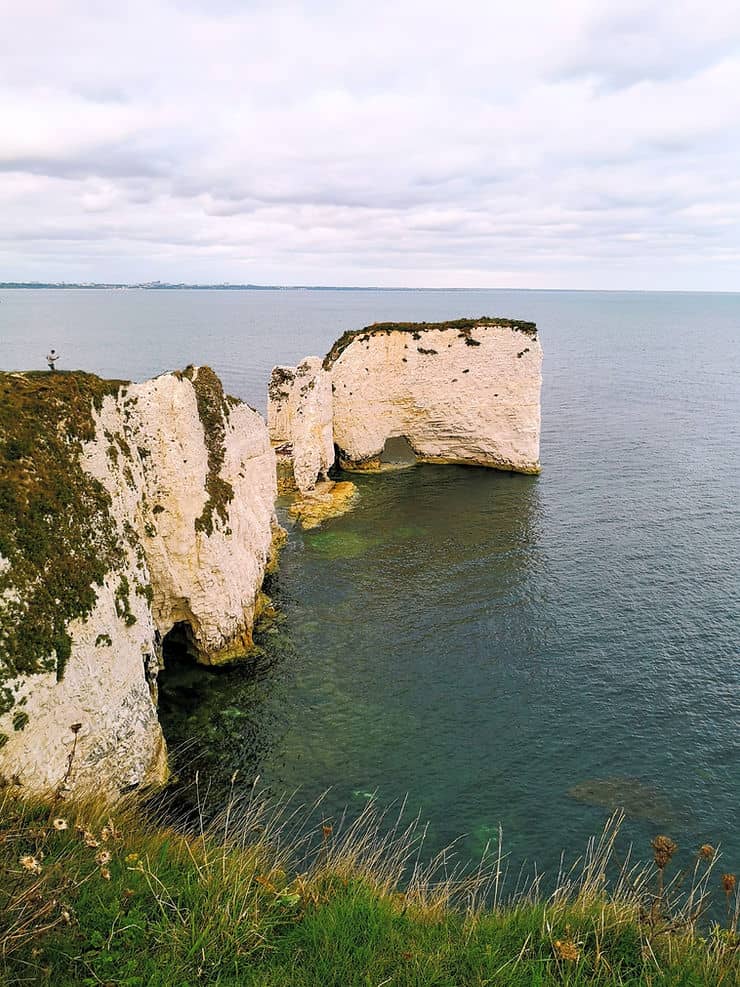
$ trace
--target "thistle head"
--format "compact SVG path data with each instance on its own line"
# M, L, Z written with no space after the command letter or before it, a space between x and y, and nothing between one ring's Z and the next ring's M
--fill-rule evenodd
M651 842L651 846L653 850L656 865L661 871L665 868L678 848L677 844L669 837L664 835L657 835Z

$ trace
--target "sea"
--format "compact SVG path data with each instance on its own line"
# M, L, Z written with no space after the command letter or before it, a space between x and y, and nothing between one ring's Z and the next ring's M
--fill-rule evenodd
M648 860L650 838L664 832L679 843L678 864L689 868L701 843L721 845L724 870L740 869L740 294L491 290L1 290L0 294L0 369L42 369L51 346L61 354L60 367L137 381L191 363L212 365L229 391L264 413L271 366L325 353L340 333L378 321L500 316L536 321L544 351L540 477L520 476L475 468L427 466L357 478L361 498L353 512L306 533L293 527L279 506L290 536L272 588L282 616L262 634L262 656L215 672L170 655L161 676L162 718L175 763L186 779L196 765L212 806L221 804L235 785L320 803L326 820L358 812L371 801L385 812L402 803L426 824L429 854L453 842L458 857L476 859L500 836L512 874L530 866L547 875L578 855L617 805L626 812L618 849Z

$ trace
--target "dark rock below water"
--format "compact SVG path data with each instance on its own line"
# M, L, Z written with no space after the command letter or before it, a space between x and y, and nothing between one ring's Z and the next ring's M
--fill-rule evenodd
M590 779L580 782L568 790L569 796L581 802L612 811L621 807L629 818L648 820L655 823L667 823L676 816L669 800L663 794L647 785L637 779L625 777L613 777L604 779Z

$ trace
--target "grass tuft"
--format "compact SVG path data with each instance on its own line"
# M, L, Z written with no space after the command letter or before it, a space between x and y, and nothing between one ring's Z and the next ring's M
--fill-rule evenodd
M739 983L736 888L714 872L718 854L698 855L690 881L657 882L655 866L627 863L610 879L621 814L615 815L573 868L562 872L555 891L544 896L537 880L512 895L504 892L505 859L499 838L477 867L460 867L452 845L427 863L423 855L425 829L418 819L406 820L405 807L383 813L371 801L358 818L323 819L321 801L309 808L233 792L225 811L209 826L174 827L135 799L110 807L100 801L48 802L20 797L17 789L7 789L0 799L0 973L8 984L113 985L164 987L210 984L274 987L366 987L384 984L405 987L529 987L549 985L644 987L731 987ZM733 896L727 927L702 925L710 887Z

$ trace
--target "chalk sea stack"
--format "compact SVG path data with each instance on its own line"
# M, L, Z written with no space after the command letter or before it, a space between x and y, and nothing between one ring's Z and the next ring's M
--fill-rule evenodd
M381 323L343 334L322 361L312 356L294 368L276 367L269 388L270 437L292 457L296 488L305 494L326 476L329 442L334 446L339 465L348 470L375 471L381 468L381 458L388 439L405 438L418 461L482 466L525 473L539 473L540 405L542 353L535 323L485 317L438 323Z

